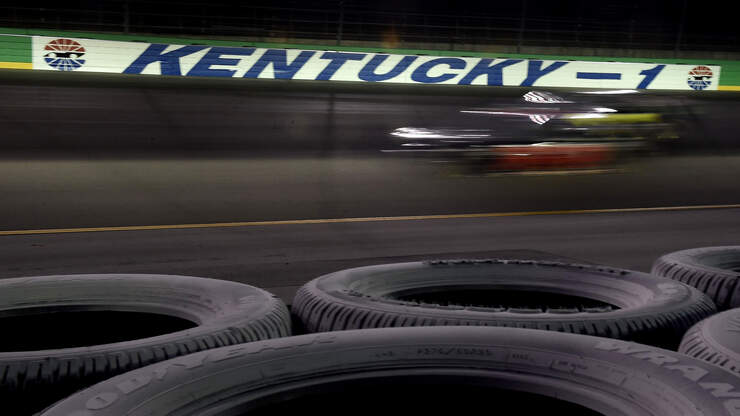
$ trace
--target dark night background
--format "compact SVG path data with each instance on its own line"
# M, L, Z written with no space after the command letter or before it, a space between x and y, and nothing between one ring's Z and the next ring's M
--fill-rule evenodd
M517 44L539 46L684 50L740 51L736 16L732 7L721 3L701 3L684 0L628 1L607 0L596 2L584 0L562 1L528 0L473 2L416 0L406 1L385 0L370 2L355 0L337 1L266 1L235 2L118 0L114 1L43 2L7 1L0 8L0 26L76 30L256 38L335 40L341 20L341 40L384 41L391 46L404 46L405 42L419 42L474 45Z

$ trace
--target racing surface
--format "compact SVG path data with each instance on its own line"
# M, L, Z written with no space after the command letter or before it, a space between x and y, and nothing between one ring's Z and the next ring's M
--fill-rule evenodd
M461 109L518 99L526 90L515 88L420 86L254 80L186 79L64 73L34 73L8 70L0 73L0 130L2 134L0 165L0 231L264 221L288 221L272 225L64 233L0 235L0 277L101 272L185 274L241 281L267 288L289 301L296 287L317 275L352 266L442 257L476 257L499 256L576 260L644 270L662 253L689 247L736 244L740 238L740 208L458 218L458 214L720 205L740 203L739 101L733 93L665 94L689 103L696 121L686 134L691 143L680 151L632 161L602 172L531 174L512 173L477 176L460 175L440 161L411 154L381 152L395 146L388 133L403 126L464 126L470 121L460 115ZM375 221L295 223L291 220L360 218L371 217ZM446 219L384 220L377 217L454 215ZM476 120L496 131L496 121Z
M736 244L740 239L740 209L719 209L663 212L617 213L465 219L448 219L347 223L276 225L216 228L0 236L0 277L82 273L142 273L190 275L234 280L261 287L277 295L290 304L297 288L312 278L346 268L376 264L446 258L509 258L597 263L648 272L653 261L667 252L693 247Z

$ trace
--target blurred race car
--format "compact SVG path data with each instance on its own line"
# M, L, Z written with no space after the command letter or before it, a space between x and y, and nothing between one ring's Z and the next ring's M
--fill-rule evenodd
M568 170L591 169L611 166L632 156L650 153L678 141L682 125L692 118L684 103L675 97L646 96L634 90L580 92L559 95L544 91L530 91L523 95L520 101L512 104L496 104L484 107L461 110L461 123L466 122L466 128L431 128L403 127L390 133L399 145L395 151L433 154L438 161L442 157L465 168L472 173L535 170Z

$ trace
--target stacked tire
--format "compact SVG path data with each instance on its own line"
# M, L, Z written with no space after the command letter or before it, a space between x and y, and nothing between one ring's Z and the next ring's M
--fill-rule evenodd
M77 415L227 414L281 414L297 411L326 414L376 414L380 412L442 414L459 411L465 406L513 406L523 413L544 412L575 415L738 415L740 411L740 377L735 326L740 330L740 308L719 314L710 296L731 306L734 298L727 278L676 279L609 267L551 262L491 259L487 260L445 260L379 265L338 271L312 280L298 290L293 305L294 318L308 334L291 337L287 311L273 297L256 289L245 296L230 294L231 304L261 304L261 330L235 325L220 330L214 337L224 343L174 357L117 375L59 401L42 412L42 416ZM692 287L693 281L723 282ZM199 303L182 305L181 313ZM193 291L180 300L192 301Z
M740 376L740 307L720 313L702 321L691 328L684 337L678 351L722 367Z
M43 416L81 415L94 416L281 414L293 412L327 415L402 413L439 415L466 409L475 410L514 408L523 415L544 412L573 415L646 415L661 416L694 415L728 416L737 414L737 377L723 369L675 352L612 339L525 329L481 327L437 327L387 328L319 333L214 349L155 364L108 380L58 403L44 412Z
M683 282L697 288L711 297L720 311L740 307L740 246L723 246L719 247L710 247L696 248L669 253L656 260L652 268L652 273L661 276Z
M39 328L20 328L27 336L17 339L6 337L0 341L0 396L4 414L28 414L41 409L49 401L58 400L80 389L125 372L157 362L204 350L272 338L289 336L291 332L289 311L281 301L262 289L229 281L184 276L113 274L29 277L0 280L0 316L6 322L38 322L71 313L76 321L85 316L111 316L116 313L123 314L118 328L110 328L110 322L97 320L92 328L45 327L55 335L38 333ZM71 333L83 334L87 340L100 339L103 333L114 336L126 330L126 319L130 316L136 317L138 324L144 326L147 319L162 323L162 316L181 322L185 321L189 324L170 333L161 333L141 339L127 339L96 345L68 339Z
M397 326L472 325L539 329L628 340L675 349L690 326L716 312L713 302L698 291L686 285L643 273L607 267L549 262L492 259L416 262L364 267L344 270L314 279L299 289L293 303L293 311L310 332ZM501 304L473 304L480 293L488 293L489 298L500 298ZM506 305L516 296L533 299L536 304Z

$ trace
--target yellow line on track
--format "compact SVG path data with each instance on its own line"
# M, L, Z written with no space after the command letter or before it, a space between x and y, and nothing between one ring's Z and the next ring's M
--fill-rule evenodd
M719 87L718 85L718 90L723 91L740 91L740 86L724 86L720 85Z
M32 63L12 62L0 62L0 68L3 69L32 69Z
M674 211L740 208L740 204L718 205L677 206L659 207L567 210L537 211L486 213L466 214L430 215L379 217L370 217L323 219L284 220L268 221L233 222L192 224L126 226L75 228L42 229L24 230L14 230L0 231L0 236L75 233L115 231L135 231L181 229L242 227L257 226L316 224L339 223L372 222L448 219L485 218L527 216L552 215L587 214Z

